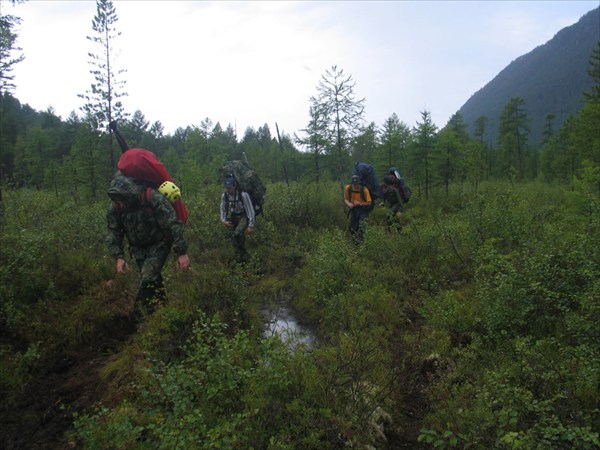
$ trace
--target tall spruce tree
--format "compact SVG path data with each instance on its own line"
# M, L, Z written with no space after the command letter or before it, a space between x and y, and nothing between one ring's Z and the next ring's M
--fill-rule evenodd
M21 50L16 44L18 35L14 30L15 26L19 24L21 20L20 18L12 15L3 15L0 10L0 132L0 146L3 150L3 155L12 154L15 141L10 142L6 137L5 128L7 122L4 118L8 115L7 110L9 106L4 103L12 103L10 94L15 87L14 77L11 73L15 65L25 59L23 54L15 56L14 53ZM0 202L2 202L2 192L1 188L4 176L4 165L2 160L0 160ZM18 3L16 0L11 3Z
M487 127L489 121L488 116L482 115L475 120L474 127L474 135L478 142L479 151L483 160L481 164L486 164L482 167L484 176L488 178L492 175L495 160L494 158L495 154L490 147L492 147L491 143L485 141L485 138Z
M413 159L417 174L417 181L423 188L425 196L428 197L433 183L431 164L436 141L437 127L433 122L429 111L425 110L421 112L422 121L418 122L414 130L413 152Z
M306 147L313 156L315 176L315 181L319 183L321 176L321 157L327 150L327 122L317 98L313 96L310 100L311 104L309 111L310 118L307 127L301 130L305 136L301 136L295 135L295 142L300 145Z
M442 176L442 181L445 187L446 193L448 193L449 184L453 181L463 181L466 173L467 159L467 149L470 139L470 137L467 131L468 126L465 122L463 116L458 112L452 115L444 129L440 132L438 137L437 168L437 173Z
M342 180L348 169L347 165L349 158L352 139L359 133L364 119L365 99L356 99L354 90L355 84L351 75L345 76L343 70L334 65L322 77L317 86L318 97L317 101L319 113L323 115L327 128L328 151L333 154L338 178Z
M356 161L374 162L375 151L378 146L379 135L377 127L375 123L371 122L368 126L364 127L360 133L354 138L352 148L352 156L355 162Z
M21 18L11 15L0 15L0 100L3 93L10 92L15 88L14 81L14 77L11 73L15 65L24 59L24 54L16 55L13 54L21 50L16 44L18 36L14 29L21 21Z
M117 52L114 46L115 40L122 34L116 30L115 25L118 19L113 2L109 0L96 0L97 10L92 22L92 28L96 35L86 36L94 45L96 51L88 53L90 59L89 63L92 67L90 73L94 76L94 81L91 85L91 89L79 97L84 99L85 103L82 109L88 119L93 121L92 126L101 133L105 130L109 135L108 143L111 168L117 167L112 136L108 127L109 123L114 120L119 121L125 117L124 108L119 98L127 95L123 89L126 82L118 77L127 71L123 69L116 69Z
M459 179L462 170L462 156L465 152L455 129L451 127L447 127L438 133L436 140L435 151L432 156L432 168L444 187L446 195L448 195L450 183Z
M501 114L500 121L498 140L501 153L501 168L504 174L508 174L512 177L515 176L519 181L525 178L528 153L527 141L530 133L529 120L525 105L525 100L521 97L512 97L505 106Z
M400 121L396 113L394 113L386 119L382 127L380 139L381 143L382 157L388 167L399 166L404 171L406 164L406 150L410 141L411 134L410 127L405 123Z

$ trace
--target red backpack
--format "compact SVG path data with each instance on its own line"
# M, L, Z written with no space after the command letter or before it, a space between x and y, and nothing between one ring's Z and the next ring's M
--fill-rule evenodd
M154 153L148 150L139 148L132 148L124 151L121 156L118 162L117 167L123 175L139 180L147 184L156 189L165 181L174 181L164 166L159 160ZM178 218L185 224L189 215L181 197L173 205Z

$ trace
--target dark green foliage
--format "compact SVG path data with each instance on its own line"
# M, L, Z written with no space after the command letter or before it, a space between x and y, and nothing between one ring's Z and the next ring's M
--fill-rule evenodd
M15 65L24 60L24 55L16 55L15 52L22 50L17 46L18 34L16 33L17 27L21 22L21 18L14 16L0 14L0 96L6 92L10 92L15 88L14 77L11 73Z
M466 288L443 293L427 301L423 312L430 330L429 350L439 354L446 367L429 391L435 409L429 419L430 426L423 429L420 440L446 447L523 448L594 448L599 444L598 429L592 424L598 421L598 359L600 352L597 327L598 315L598 236L583 222L576 223L562 205L568 197L549 193L545 187L529 185L527 194L521 190L511 192L503 214L490 222L484 219L491 212L501 210L488 195L486 205L474 203L465 210L476 208L469 215L477 220L481 242L473 260L476 270L473 284ZM593 229L597 230L597 215ZM461 411L458 416L450 411Z

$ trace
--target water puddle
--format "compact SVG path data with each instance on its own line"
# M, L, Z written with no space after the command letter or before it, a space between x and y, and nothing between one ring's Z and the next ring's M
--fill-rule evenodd
M278 336L292 350L302 349L307 350L312 349L316 342L316 338L313 332L299 321L298 316L290 306L283 302L273 305L268 305L263 308L262 312L265 319L265 328L262 335L266 337L273 336Z

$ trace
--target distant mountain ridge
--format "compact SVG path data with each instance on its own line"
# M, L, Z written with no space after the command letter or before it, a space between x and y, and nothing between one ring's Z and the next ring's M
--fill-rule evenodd
M568 117L576 113L582 106L583 93L590 90L594 81L588 73L590 66L590 58L600 39L600 7L582 16L578 22L561 30L549 41L513 61L493 79L473 95L458 111L469 126L468 130L472 135L476 119L484 114L488 119L484 140L496 146L500 116L510 97L522 97L525 101L525 106L530 122L530 144L540 144L543 137L543 128L548 114L554 114L553 126L554 132L558 131Z

